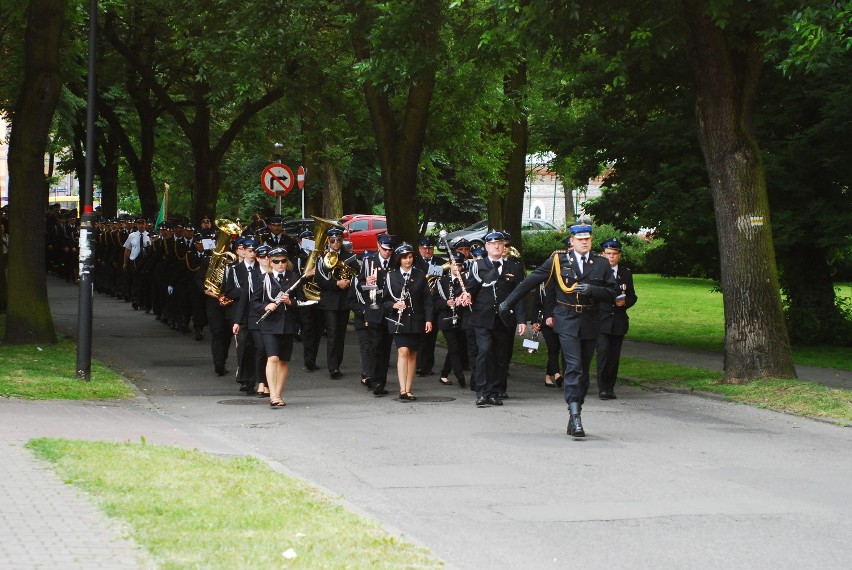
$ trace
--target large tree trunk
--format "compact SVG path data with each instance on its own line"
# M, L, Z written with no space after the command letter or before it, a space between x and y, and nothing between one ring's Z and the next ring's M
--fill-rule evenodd
M430 57L435 49L442 20L441 2L434 0L421 0L418 4L418 13L421 17L422 27L412 32L425 62L408 84L404 107L400 113L401 120L397 120L389 94L390 89L378 89L369 81L364 81L363 86L366 102L370 114L381 167L385 206L389 232L410 243L415 243L418 238L417 212L413 205L417 195L417 174L424 143L431 101L435 86L436 60ZM370 33L371 26L365 3L352 1L349 8L356 17L356 22L353 27L353 45L356 57L362 61L371 58L370 46L365 36Z
M59 70L60 46L65 8L65 0L31 0L25 37L25 56L24 79L12 119L12 131L9 151L10 203L14 205L15 220L10 237L9 258L9 280L16 285L9 289L6 331L6 342L24 344L57 342L48 301L45 266L44 213L47 205L48 187L44 172L44 159L51 122L60 93L61 82Z
M336 166L327 159L324 159L322 166L321 177L324 189L324 195L322 217L335 220L339 219L343 214L343 183L340 171Z
M690 0L682 0L691 37L689 52L696 81L698 134L708 171L713 198L720 247L721 275L725 320L725 382L738 383L763 378L796 378L791 349L783 315L770 221L765 176L760 152L752 124L752 109L762 62L759 37L743 34L734 41L729 40L723 31Z
M523 204L527 178L526 167L526 159L529 135L525 101L527 81L526 63L519 63L517 69L507 76L504 88L513 106L510 124L510 139L512 144L507 163L507 177L508 185L503 216L502 228L510 232L512 236L512 245L523 253L523 241L521 233L521 222L523 215Z

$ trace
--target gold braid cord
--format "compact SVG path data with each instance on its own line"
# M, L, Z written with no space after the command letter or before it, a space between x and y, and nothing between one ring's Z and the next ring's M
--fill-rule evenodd
M567 286L561 276L561 270L559 262L559 254L565 251L556 251L553 255L553 260L551 274L548 281L555 276L557 283L564 293L568 294L573 293L575 285L580 281L576 281L571 286Z

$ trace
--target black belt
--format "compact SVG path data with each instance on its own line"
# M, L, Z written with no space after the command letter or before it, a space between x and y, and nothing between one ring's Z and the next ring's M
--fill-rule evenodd
M597 304L570 304L558 301L561 305L568 307L572 309L578 313L582 313L597 308Z

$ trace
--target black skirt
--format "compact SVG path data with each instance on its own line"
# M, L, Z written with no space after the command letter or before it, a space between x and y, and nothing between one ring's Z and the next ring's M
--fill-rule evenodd
M418 333L401 333L393 335L397 348L407 348L415 350L418 350L423 340L424 334Z

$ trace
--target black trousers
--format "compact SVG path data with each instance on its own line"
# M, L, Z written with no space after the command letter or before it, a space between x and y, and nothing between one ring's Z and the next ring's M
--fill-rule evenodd
M613 392L616 382L618 373L620 357L624 336L601 333L598 337L596 346L597 350L597 383L600 392Z
M362 378L370 378L374 365L374 358L372 354L370 333L365 326L363 314L353 312L353 323L359 345Z
M387 378L393 337L388 330L386 323L368 323L367 331L369 331L370 341L370 349L372 356L372 367L368 373L374 385L387 382Z
M424 335L419 349L417 353L416 371L427 372L433 371L435 360L435 348L438 331L437 326L429 333Z
M259 328L251 328L249 329L254 348L254 366L256 377L256 381L258 386L267 384L267 380L265 370L267 357L264 346L261 332Z
M340 369L343 355L346 329L348 323L349 309L346 310L324 310L324 319L327 335L327 344L326 348L327 358L327 366L330 373Z
M324 323L323 311L315 304L301 307L299 311L300 319L304 361L311 361L316 362L321 334Z
M500 392L505 390L509 362L511 355L514 328L507 327L501 322L497 322L492 330L475 326L474 330L478 352L476 357L472 380L475 384L477 397L497 396Z
M457 379L464 377L464 356L463 352L466 350L465 337L465 331L458 329L444 329L443 333L447 346L447 353L444 364L441 371L441 377L448 377L451 371Z
M560 355L561 349L558 336L551 327L543 326L541 332L543 338L548 352L548 356L546 370L547 375L552 376L561 371L561 362Z
M564 396L566 403L578 402L582 405L589 388L590 382L589 373L591 362L597 343L597 339L583 339L564 334L558 334L564 358Z
M217 300L209 297L205 299L206 317L211 336L211 352L213 357L214 365L217 371L223 368L227 360L230 347L232 332L230 325L231 321L228 317L228 309L221 306Z

